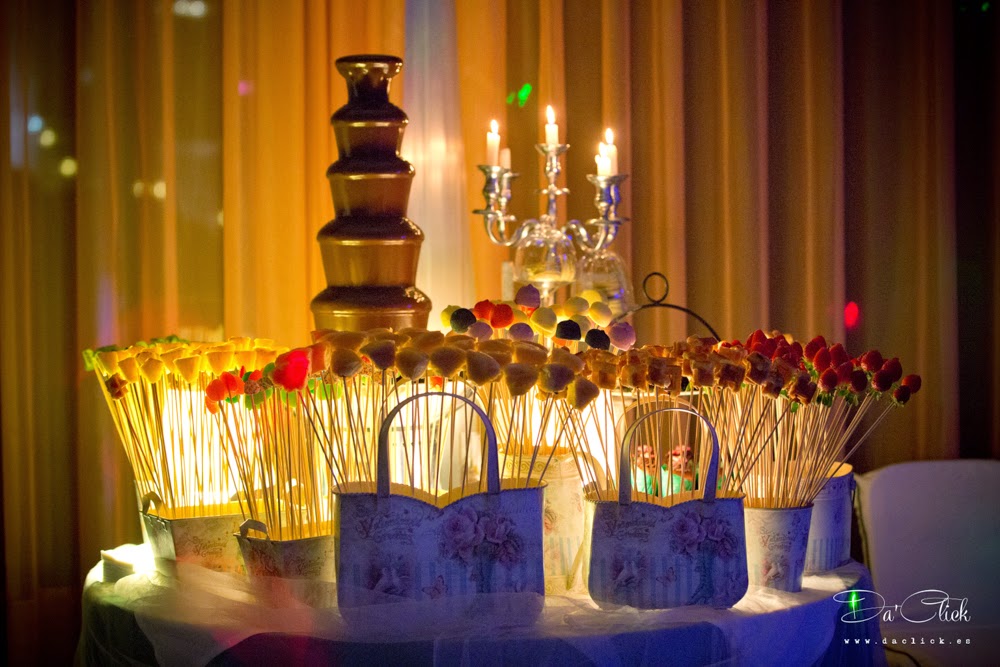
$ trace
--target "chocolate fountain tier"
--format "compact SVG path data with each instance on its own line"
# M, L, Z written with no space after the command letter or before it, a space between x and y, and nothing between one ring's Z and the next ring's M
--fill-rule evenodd
M311 305L317 328L326 329L362 331L375 328L390 327L396 330L412 326L425 327L431 308L430 299L417 288L411 287L329 287L314 298Z
M330 187L334 208L337 218L354 216L375 217L394 216L401 217L406 214L413 174L373 173L364 174L354 173L334 173L329 176Z
M408 219L401 217L376 217L352 216L333 220L322 229L318 236L325 274L329 285L338 287L349 286L412 286L415 281L420 249L424 236L421 230Z

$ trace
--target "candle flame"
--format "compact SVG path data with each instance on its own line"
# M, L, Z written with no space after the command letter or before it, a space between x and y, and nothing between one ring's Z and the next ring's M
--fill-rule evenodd
M614 145L614 134L611 128L607 128L605 132L605 143L609 145Z
M552 106L548 105L546 109L546 113L547 123L551 124L555 124L555 113Z
M491 133L495 134L498 133L499 127L498 123L495 119L490 121L490 129Z

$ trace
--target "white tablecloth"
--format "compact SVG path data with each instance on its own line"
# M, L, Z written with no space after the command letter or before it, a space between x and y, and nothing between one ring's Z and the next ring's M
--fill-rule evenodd
M287 664L326 663L464 664L729 665L885 665L877 620L854 624L841 621L847 609L832 596L852 588L871 588L869 573L856 562L830 572L804 578L803 592L794 594L754 587L732 610L690 607L659 611L641 611L629 608L600 609L586 596L549 596L535 621L505 612L512 600L484 595L474 614L464 610L445 623L439 602L387 605L358 610L348 623L337 610L334 585L276 580L265 585L249 583L245 578L182 565L176 580L137 567L138 572L107 583L100 562L89 574L84 592L84 619L78 657L85 664L123 663L176 665L239 664L251 658L260 663L277 660ZM149 558L143 547L127 546L111 552L126 563Z

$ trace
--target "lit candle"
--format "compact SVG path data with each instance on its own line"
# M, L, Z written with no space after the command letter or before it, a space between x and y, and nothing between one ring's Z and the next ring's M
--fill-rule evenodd
M511 153L510 148L504 148L500 150L499 157L499 163L502 168L509 169L511 168Z
M602 143L603 149L602 155L609 159L609 171L608 175L618 175L618 153L617 148L614 144L614 135L611 129L607 127L605 134L606 143Z
M546 110L546 114L547 122L545 126L545 141L547 145L552 146L559 144L559 131L558 124L555 123L555 114L553 108L549 105Z
M611 175L610 168L610 162L609 158L601 154L595 156L597 176L607 176ZM603 142L599 148L599 151L603 152L604 148Z
M487 133L487 143L486 164L491 166L499 164L498 151L499 153L500 136L498 132L498 124L496 120L491 120L490 125L490 132Z

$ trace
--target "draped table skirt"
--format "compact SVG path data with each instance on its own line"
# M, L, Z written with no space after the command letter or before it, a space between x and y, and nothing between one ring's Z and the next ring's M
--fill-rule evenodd
M885 665L885 656L877 619L850 623L848 604L833 599L838 592L872 588L870 573L856 561L824 574L805 576L800 594L753 587L731 610L697 606L658 611L642 611L629 608L601 609L586 595L546 596L541 614L533 622L503 614L508 602L498 596L481 596L475 607L484 613L442 614L434 605L462 603L454 600L354 608L347 621L337 610L334 584L280 580L250 582L244 577L181 565L176 579L165 577L141 565L148 556L143 546L127 545L110 552L116 560L135 563L135 574L106 572L101 562L90 571L83 593L83 623L77 658L83 664L233 665L238 664L332 664L615 665Z

